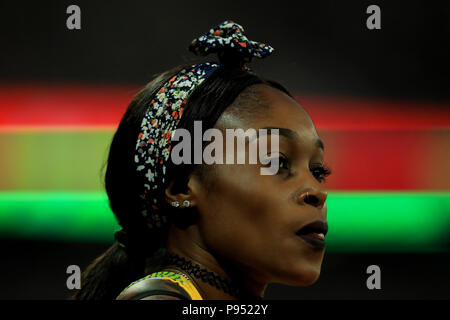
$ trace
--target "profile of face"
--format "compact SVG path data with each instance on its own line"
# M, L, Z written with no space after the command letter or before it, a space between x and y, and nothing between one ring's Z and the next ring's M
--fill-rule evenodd
M274 175L262 175L259 170L263 164L220 164L208 169L211 174L208 183L194 175L189 181L190 196L198 211L197 227L202 245L215 255L222 258L242 273L249 282L262 283L281 283L291 285L310 285L318 279L325 250L303 240L297 233L301 228L317 220L326 221L327 210L326 203L327 192L323 184L322 178L316 169L322 167L324 156L314 124L303 108L293 99L281 91L266 85L259 84L252 86L265 105L260 108L261 113L253 117L241 117L226 111L219 119L215 127L220 129L229 128L255 129L268 128L279 128L279 150L274 154L268 149L269 157L279 157L279 171Z

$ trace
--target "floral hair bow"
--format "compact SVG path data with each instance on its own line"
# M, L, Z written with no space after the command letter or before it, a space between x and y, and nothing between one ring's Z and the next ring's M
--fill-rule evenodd
M241 56L246 62L250 62L251 58L254 57L263 58L271 54L274 50L274 48L266 44L249 40L245 34L242 26L230 20L227 20L212 28L205 34L193 40L188 48L191 51L198 55L206 56L211 53L218 52L220 58L220 53L225 52L233 52Z
M164 226L167 220L159 202L162 189L166 186L166 172L172 146L171 142L172 134L176 129L181 118L188 99L192 92L212 73L226 64L223 60L222 63L216 63L206 62L192 65L180 71L165 83L154 96L149 105L142 122L136 145L135 161L138 173L144 181L141 197L144 201L145 207L142 212L149 228ZM196 54L205 55L215 52L219 54L225 52L238 55L248 61L253 57L263 58L274 51L272 47L263 43L251 41L245 36L243 26L228 20L211 29L208 33L193 40L188 49Z

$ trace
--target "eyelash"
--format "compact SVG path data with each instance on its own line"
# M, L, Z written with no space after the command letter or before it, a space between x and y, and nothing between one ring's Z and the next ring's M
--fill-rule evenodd
M327 178L330 174L331 176L331 171L329 167L325 165L321 166L319 166L312 169L310 169L313 174L318 181L322 183L326 181L326 176ZM279 159L280 169L286 170L290 170L289 165L289 159L283 156L280 156ZM286 168L281 166L282 164L286 164Z
M319 173L319 177L315 179L317 179L320 182L325 182L327 177L332 174L330 168L324 165L325 166L320 166L313 169L312 168L313 173L315 171Z

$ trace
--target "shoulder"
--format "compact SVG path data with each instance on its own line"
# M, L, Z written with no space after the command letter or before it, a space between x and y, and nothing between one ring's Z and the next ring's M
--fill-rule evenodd
M115 300L190 300L189 294L177 283L168 279L146 277L134 282L124 289Z

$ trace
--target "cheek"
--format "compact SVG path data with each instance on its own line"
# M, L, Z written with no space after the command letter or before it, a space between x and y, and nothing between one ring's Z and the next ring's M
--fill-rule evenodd
M200 218L199 225L205 243L219 254L227 258L249 264L262 263L261 259L273 259L279 252L280 241L286 241L289 227L289 209L288 195L273 184L273 177L258 175L259 170L256 166L240 165L224 165L216 169L216 180L212 189L199 203Z
M218 219L223 222L228 221L227 224L234 224L233 221L240 221L246 224L265 226L269 227L271 222L276 224L281 216L275 212L281 210L280 206L286 206L286 201L275 189L268 178L256 174L257 169L247 165L225 165L218 168L215 177L214 185L202 202L209 206L203 208L209 212L209 216L214 219Z

